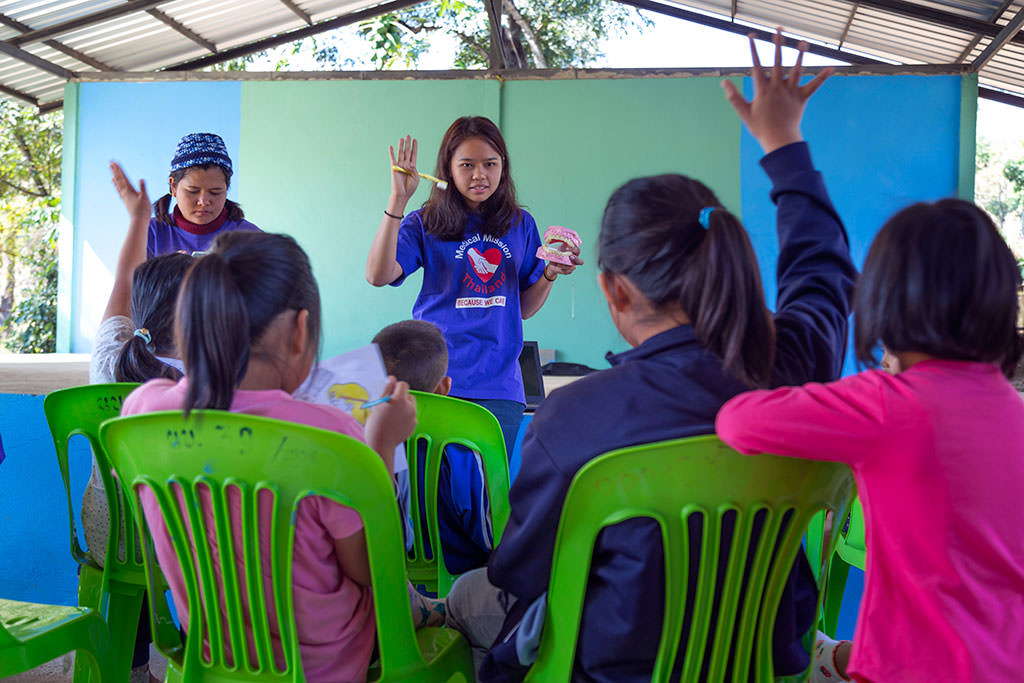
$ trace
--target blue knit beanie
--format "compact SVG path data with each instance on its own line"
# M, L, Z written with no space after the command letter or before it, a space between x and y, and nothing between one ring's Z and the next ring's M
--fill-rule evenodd
M196 166L212 164L224 168L228 177L232 175L232 163L223 140L220 136L210 133L192 133L182 137L177 146L170 168L170 173Z

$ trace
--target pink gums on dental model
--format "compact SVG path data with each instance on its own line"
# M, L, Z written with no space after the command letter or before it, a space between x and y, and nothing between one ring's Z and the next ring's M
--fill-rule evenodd
M579 249L581 245L580 237L575 231L561 226L549 226L544 234L543 245L536 251L536 256L541 259L567 265L573 265L573 247Z

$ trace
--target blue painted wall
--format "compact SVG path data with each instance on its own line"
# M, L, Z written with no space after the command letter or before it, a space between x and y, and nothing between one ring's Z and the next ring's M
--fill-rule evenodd
M860 76L832 78L813 96L805 115L802 132L810 144L815 164L822 174L835 206L849 233L853 260L860 268L874 235L889 217L911 203L957 195L959 183L959 156L961 140L961 76ZM763 153L758 142L745 129L741 140L743 220L758 255L768 303L774 308L776 293L776 262L778 250L773 207L769 198L770 185L758 162ZM745 79L744 90L749 99L753 94L752 81ZM851 351L848 355L846 372L855 371Z
M132 180L146 179L152 201L167 192L168 170L178 139L189 132L215 132L223 137L237 169L228 195L234 199L239 185L244 182L244 160L239 159L241 96L241 84L237 82L176 83L91 83L78 86L76 142L73 187L64 186L65 195L73 191L74 254L71 278L71 350L88 353L113 281L112 276L127 224L127 213L111 182L108 164L112 159L120 162Z
M58 604L76 604L77 566L70 556L68 518L64 493L53 445L42 409L43 396L0 394L0 438L5 456L0 466L0 524L3 530L3 550L0 554L0 597ZM70 456L76 486L74 496L78 506L88 476L89 452L76 443L77 447Z

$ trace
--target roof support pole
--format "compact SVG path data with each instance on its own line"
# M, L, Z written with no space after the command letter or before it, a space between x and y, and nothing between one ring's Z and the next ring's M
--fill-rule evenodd
M508 68L509 62L504 46L501 27L501 20L502 0L484 0L488 18L490 38L489 65L491 69L503 69Z

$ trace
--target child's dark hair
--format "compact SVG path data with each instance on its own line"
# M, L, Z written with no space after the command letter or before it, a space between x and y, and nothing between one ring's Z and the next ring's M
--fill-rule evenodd
M440 190L435 184L428 200L424 205L422 215L425 228L427 232L442 240L459 240L463 238L467 214L470 210L461 194L456 190L451 165L456 148L465 141L472 138L480 138L497 151L502 161L502 172L498 187L494 192L479 208L482 220L480 232L495 237L503 237L520 217L521 209L517 202L506 145L499 129L489 118L477 116L467 116L458 118L446 131L439 150L435 175L449 184L449 190Z
M196 168L203 170L214 168L221 170L224 175L226 187L230 187L232 172L223 166L218 164L204 163L173 171L169 176L175 185L179 184L189 170ZM153 202L153 207L155 218L162 223L173 225L174 220L170 212L171 193L167 193ZM240 205L227 198L225 205L227 212L227 219L231 221L240 221L244 219L244 213Z
M148 343L142 336L134 335L123 345L114 367L115 380L122 382L144 382L154 378L161 377L177 380L181 375L180 371L158 360L155 355L167 356L174 355L175 306L181 283L193 261L192 257L181 253L171 253L150 259L137 266L133 273L131 288L130 316L136 328L147 330L152 342Z
M406 320L385 327L371 340L379 346L387 372L398 380L408 382L410 389L427 392L432 392L447 372L448 364L448 353L445 339L439 328L429 322L417 320Z
M253 345L257 343L277 316L284 311L308 310L309 340L313 349L319 348L321 321L320 296L307 255L294 239L287 235L244 231L233 231L218 235L209 253L197 259L182 285L177 311L178 341L189 382L184 409L186 413L194 409L229 409L236 388L246 373Z
M657 309L677 304L689 318L699 344L722 360L726 371L750 387L769 384L774 359L775 339L774 322L765 304L757 260L746 232L737 218L723 208L713 192L699 181L680 175L670 174L633 179L616 190L609 199L603 216L599 241L599 266L604 273L625 275ZM707 230L699 220L704 207L715 207L707 217Z
M1018 298L1021 276L1014 257L989 216L972 203L958 199L945 199L932 203L918 203L899 212L884 225L872 243L854 294L854 339L857 359L868 366L878 365L874 355L878 341L894 352L919 352L941 359L977 361L998 364L1007 376L1012 376L1024 346L1017 330Z

